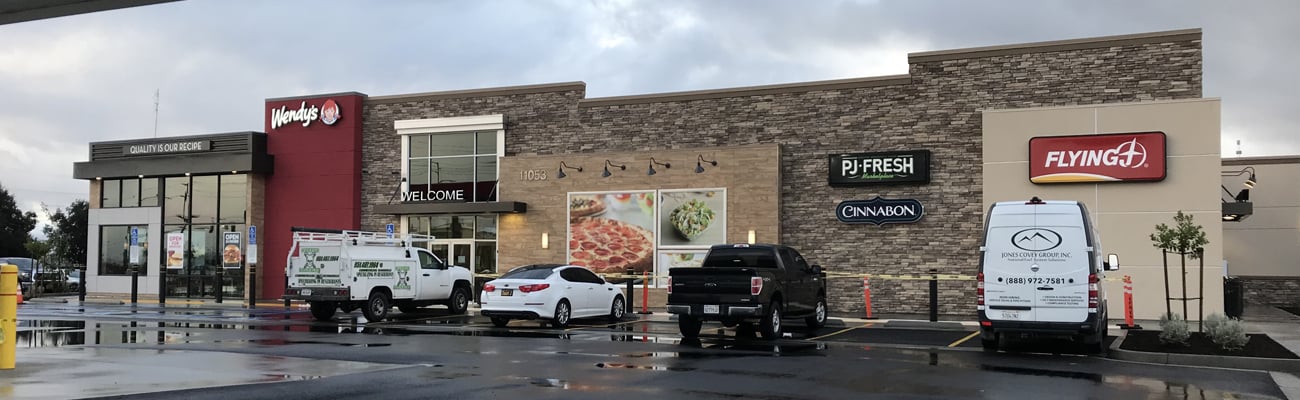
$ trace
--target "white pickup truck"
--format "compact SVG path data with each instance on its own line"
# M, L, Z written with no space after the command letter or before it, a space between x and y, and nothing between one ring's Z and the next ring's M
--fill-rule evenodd
M319 320L331 320L337 308L347 312L360 308L368 321L381 321L387 317L390 308L395 305L403 312L412 312L420 307L436 304L446 305L452 314L466 313L471 296L471 273L467 268L449 265L426 249L415 244L431 242L434 237L425 235L403 235L390 238L387 233L317 229L293 227L293 240L286 266L288 285L284 299L308 301L313 316Z

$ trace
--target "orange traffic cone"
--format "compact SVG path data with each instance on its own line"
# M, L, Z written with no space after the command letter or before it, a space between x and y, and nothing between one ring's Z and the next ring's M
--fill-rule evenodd
M20 289L17 294L16 299L17 304L22 304L24 303L24 299Z

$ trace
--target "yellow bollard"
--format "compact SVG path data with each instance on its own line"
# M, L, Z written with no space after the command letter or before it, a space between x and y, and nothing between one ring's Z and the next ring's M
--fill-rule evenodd
M2 264L0 268L0 370L15 368L16 351L17 305L17 296L19 292L18 277L18 269L16 265Z

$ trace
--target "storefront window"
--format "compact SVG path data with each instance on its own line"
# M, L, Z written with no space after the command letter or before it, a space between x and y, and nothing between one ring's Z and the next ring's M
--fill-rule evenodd
M138 179L126 179L121 181L121 207L138 207L139 205L140 196L139 189L140 183Z
M148 226L100 226L99 265L99 275L130 275L130 232L132 228L137 229L137 239L140 250L138 271L141 276L146 276L148 255Z
M495 240L497 237L496 216L477 216L476 219L475 238L478 239Z
M166 288L168 296L193 297L214 297L219 289L226 298L242 298L244 294L243 268L223 269L221 280L217 276L217 270L223 267L221 232L246 232L248 176L241 174L185 177L170 177L163 180L164 216L166 232L184 233L184 254L176 255L178 260L163 259L163 264L174 263L184 260L183 268L168 270Z
M140 206L145 207L155 207L159 205L159 182L158 178L146 178L141 180L140 187Z
M243 223L247 220L245 213L247 205L246 203L247 199L246 193L247 187L247 175L226 175L220 177L220 208L219 221L223 223Z
M451 133L449 134L438 134L430 136L430 157L453 156L473 155L475 148L475 133Z
M498 175L497 132L493 131L477 132L450 133L417 135L407 135L408 155L406 162L408 191L416 192L438 190L464 190L465 201L493 201L495 197L491 190L485 190L483 186L471 184L477 182L496 182Z
M104 208L116 208L121 207L121 184L120 180L102 180L101 207Z
M217 221L218 180L218 176L194 176L191 181L191 208L190 223L213 223Z
M165 179L164 184L164 222L167 224L183 224L188 222L189 208L189 200L191 196L189 189L189 177L170 177Z
M475 254L473 270L476 273L486 273L488 274L496 272L496 241L479 241L475 243Z

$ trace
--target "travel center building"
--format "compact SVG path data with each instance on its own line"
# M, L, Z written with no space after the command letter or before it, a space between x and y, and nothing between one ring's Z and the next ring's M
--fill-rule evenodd
M213 232L241 232L241 248L257 262L257 297L276 299L282 293L291 226L424 233L440 238L431 247L437 253L482 275L502 272L523 263L578 262L602 271L666 275L667 267L697 265L708 245L771 241L797 247L811 261L833 274L828 295L833 312L863 312L861 275L929 274L975 276L985 213L992 202L1034 197L1083 201L1089 207L1107 253L1120 254L1125 275L1132 275L1138 318L1153 318L1163 311L1161 254L1146 236L1180 210L1194 215L1211 242L1205 249L1206 312L1222 309L1225 211L1220 184L1219 100L1202 98L1202 51L1199 29L909 54L909 73L892 76L589 99L581 82L368 97L354 92L266 100L265 131L91 144L91 160L76 164L76 178L90 180L92 198L88 290L94 294L129 291L127 225L147 231L143 292L153 295L207 297L215 286L229 297L243 297L250 284L247 263L226 264L218 255L228 237ZM870 283L876 312L922 313L928 309L928 283L919 280L876 279ZM974 314L975 281L947 280L940 283L941 313ZM1122 315L1120 282L1108 282L1113 317ZM1249 275L1250 268L1276 268L1233 264L1233 273ZM257 226L254 250L246 243L249 226ZM1116 182L1059 182L1122 179Z

